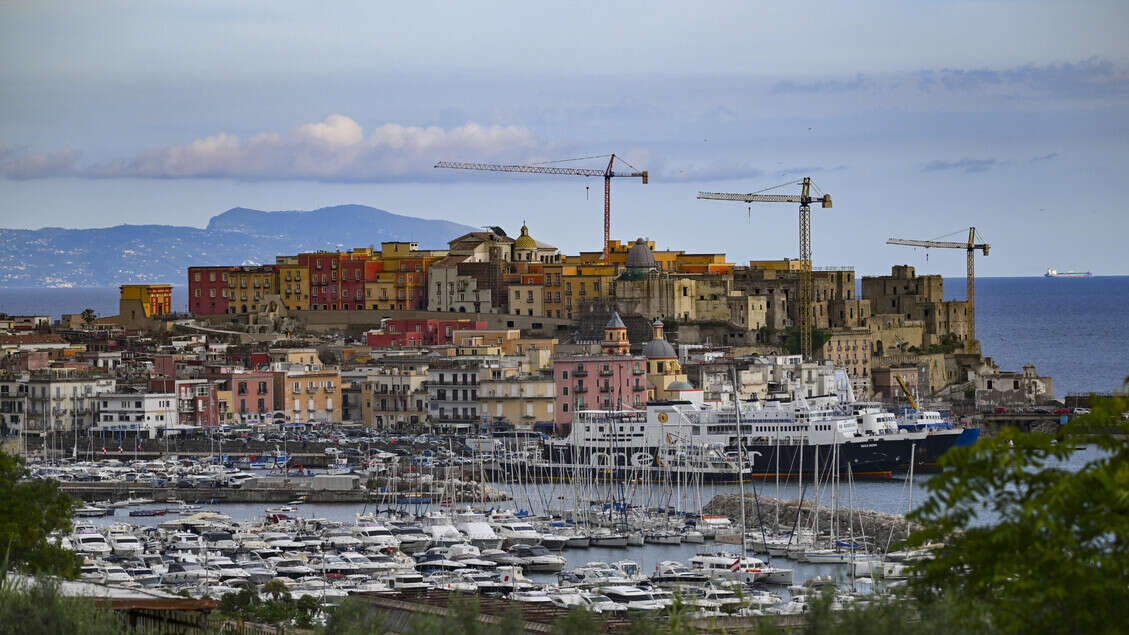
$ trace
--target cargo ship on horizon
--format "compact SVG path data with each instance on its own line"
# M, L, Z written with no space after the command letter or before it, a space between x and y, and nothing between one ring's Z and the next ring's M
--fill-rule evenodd
M1068 271L1060 272L1053 268L1048 268L1044 276L1050 278L1088 278L1093 276L1092 272L1087 271L1083 272L1073 271Z

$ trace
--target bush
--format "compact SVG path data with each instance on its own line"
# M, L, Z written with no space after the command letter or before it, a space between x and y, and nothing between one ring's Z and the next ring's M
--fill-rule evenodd
M15 582L26 578L6 577L0 585L0 635L21 635L31 633L64 633L70 635L94 635L126 633L130 631L125 621L111 610L97 606L92 598L68 598L61 595L57 584L49 579L32 580L25 584Z

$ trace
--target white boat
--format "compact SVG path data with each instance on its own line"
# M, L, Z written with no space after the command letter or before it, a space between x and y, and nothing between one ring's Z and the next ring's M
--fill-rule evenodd
M680 533L670 530L656 530L644 533L644 542L652 544L677 545L681 544L683 537Z
M95 556L106 556L112 554L112 547L101 534L93 531L76 534L70 538L75 551L80 554Z
M458 524L458 529L464 533L471 544L480 549L497 549L501 548L503 541L492 528L489 523L482 521L473 521Z
M541 545L527 545L519 544L511 547L510 553L521 561L524 569L533 572L547 572L554 573L562 570L568 561L562 556L554 554Z
M643 611L659 611L670 605L669 601L655 598L652 592L634 586L619 585L601 587L600 592L614 603L625 606L628 610Z
M533 526L528 523L517 521L499 523L497 527L497 534L502 540L502 548L507 549L512 546L517 544L532 545L539 544L541 539L541 535Z
M103 517L110 513L110 510L105 508L87 504L85 504L81 507L77 508L74 512L75 516L87 518L88 517Z

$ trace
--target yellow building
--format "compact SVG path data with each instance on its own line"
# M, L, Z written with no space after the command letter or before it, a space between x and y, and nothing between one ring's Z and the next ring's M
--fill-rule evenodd
M618 272L618 267L611 265L584 265L576 267L574 275L563 275L563 291L562 293L564 318L571 319L580 314L584 306L598 305L611 296L611 284Z
M167 314L172 312L171 302L172 288L171 284L129 284L120 286L120 315L131 319L146 318L151 318Z
M280 363L310 365L320 365L321 361L315 348L278 348L269 350L269 354L271 363Z
M394 428L415 427L425 421L427 416L428 398L426 383L428 378L427 364L410 364L406 364L383 367L376 372L371 372L361 384L362 419L367 426L385 429Z
M502 419L511 423L517 428L532 429L538 423L551 425L555 418L555 383L552 375L535 375L498 378L481 377L479 385L478 394L482 414L492 419Z
M309 289L308 268L299 264L297 256L286 256L276 258L277 277L276 284L277 292L280 296L283 304L289 311L304 311L309 309Z
M792 259L787 258L779 260L755 260L749 261L749 269L781 271L802 271L805 261L797 259Z
M245 266L233 268L228 274L229 300L229 313L257 313L262 307L260 306L267 295L274 295L278 293L275 268L270 266Z
M545 317L545 298L548 292L543 285L533 284L514 284L507 287L510 295L509 306L510 314L540 317Z

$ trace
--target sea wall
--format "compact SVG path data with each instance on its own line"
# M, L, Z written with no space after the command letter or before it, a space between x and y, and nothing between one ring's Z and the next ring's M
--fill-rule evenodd
M840 508L837 513L827 506L815 505L810 501L804 501L798 527L811 527L812 515L818 511L821 527L825 530L833 516L837 514L840 535L846 537L853 523L855 537L865 536L874 540L883 548L888 542L892 545L906 537L907 521L903 515L890 514L869 510L850 510ZM751 494L745 494L746 522L751 533L757 531L757 502L760 509L760 517L768 524L779 515L781 525L791 529L796 523L796 516L799 502L795 500L783 500L761 495L756 498ZM741 516L740 494L724 493L714 496L704 508L702 514L727 516L738 526ZM922 528L914 523L912 531Z

